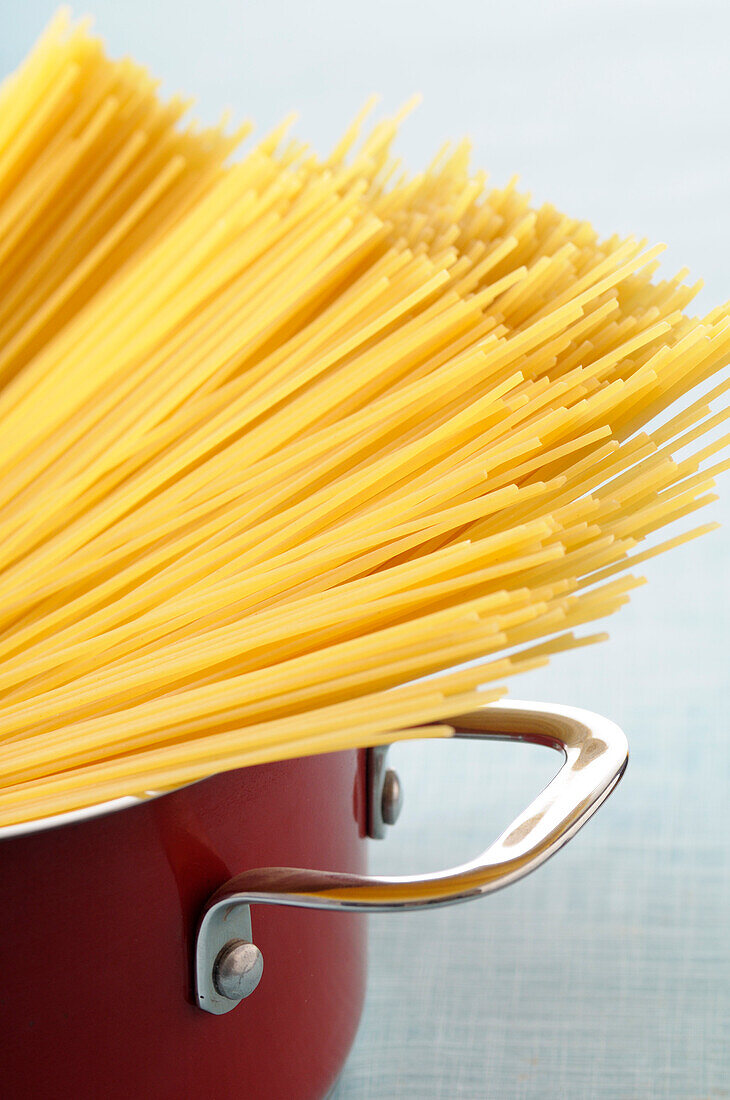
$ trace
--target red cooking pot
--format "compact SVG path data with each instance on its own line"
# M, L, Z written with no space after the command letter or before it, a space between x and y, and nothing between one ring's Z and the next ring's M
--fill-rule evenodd
M453 870L416 878L365 878L366 835L382 835L398 806L397 779L384 768L384 750L350 751L259 766L220 775L162 795L126 799L0 831L0 871L2 875L0 1021L3 1045L0 1066L1 1094L14 1100L107 1100L154 1097L158 1100L316 1100L331 1090L355 1036L365 989L365 922L357 913L438 906L479 896L518 879L545 860L579 829L617 784L627 762L626 739L612 722L573 708L513 703L487 706L458 720L458 736L523 740L562 750L566 761L555 779L501 837L477 859Z

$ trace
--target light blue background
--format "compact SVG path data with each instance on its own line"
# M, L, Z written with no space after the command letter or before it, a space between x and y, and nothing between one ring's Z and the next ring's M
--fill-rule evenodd
M730 1095L730 859L728 854L730 757L728 647L730 632L729 535L726 529L647 566L651 582L609 626L613 641L598 649L578 652L515 684L515 696L572 703L605 713L624 726L633 748L630 769L620 788L582 834L533 878L483 902L435 913L371 919L370 989L362 1029L336 1095L338 1100L486 1098L500 1100L626 1100L673 1097L707 1100ZM476 158L500 184L517 170L536 197L593 220L605 234L616 230L671 242L666 271L686 264L707 282L699 306L708 309L730 295L729 8L725 2L613 0L508 3L315 0L236 3L232 0L95 0L92 11L114 54L129 52L163 77L165 89L196 93L203 118L211 121L226 104L267 128L295 107L301 110L299 133L324 150L372 91L382 92L388 109L420 90L426 101L408 123L399 146L410 168L419 168L445 137L471 134ZM373 846L373 868L386 874L423 871L471 857L493 837L550 776L554 760L537 750L494 745L432 744L394 750L406 788L406 811L388 843ZM18 62L53 9L45 0L3 0L0 65L4 72ZM730 494L705 517L728 520Z

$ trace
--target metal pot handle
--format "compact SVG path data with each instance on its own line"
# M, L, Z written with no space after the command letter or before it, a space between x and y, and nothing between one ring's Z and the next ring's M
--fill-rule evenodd
M486 706L452 721L457 737L490 740L524 741L562 751L565 759L557 775L519 817L476 859L451 869L414 877L369 877L344 873L278 868L249 870L230 879L208 900L198 927L195 965L196 995L199 1008L216 1015L228 1012L254 989L261 977L263 961L251 938L250 904L269 904L355 912L409 911L466 901L513 883L543 863L581 828L616 786L628 762L628 744L622 731L611 721L587 711L571 707L510 701Z

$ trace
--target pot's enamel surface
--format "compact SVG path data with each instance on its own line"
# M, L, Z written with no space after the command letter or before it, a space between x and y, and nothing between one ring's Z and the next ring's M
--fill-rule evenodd
M220 884L247 867L298 866L358 872L365 871L365 753L352 751L272 764L221 775L116 812L0 840L0 1025L2 1032L0 1079L5 1097L62 1100L81 1095L108 1100L151 1097L173 1100L223 1100L227 1098L313 1100L326 1094L343 1064L358 1025L365 985L365 920L360 916L267 907L257 910L252 936L264 957L264 976L254 996L224 1018L203 1013L193 1003L191 984L192 947L200 909Z

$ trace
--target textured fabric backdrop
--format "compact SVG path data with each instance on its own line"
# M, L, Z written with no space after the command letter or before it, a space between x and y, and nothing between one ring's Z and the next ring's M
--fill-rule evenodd
M730 771L728 643L730 623L729 536L725 530L648 566L651 583L610 626L613 641L598 649L573 654L512 686L515 697L566 702L603 712L624 726L633 749L629 771L621 786L577 839L530 879L501 893L460 908L371 920L370 986L361 1032L336 1093L337 1100L648 1100L671 1097L706 1100L730 1096L730 872L727 799ZM707 309L730 295L730 144L728 131L730 7L721 0L581 0L435 3L424 0L199 0L83 0L115 52L131 52L164 78L165 87L199 94L203 116L210 120L225 104L269 127L295 106L302 108L301 133L324 149L373 89L392 107L419 89L426 100L404 131L400 147L412 168L420 167L445 136L473 135L476 159L501 184L516 170L538 198L595 221L598 228L671 241L667 272L686 264L707 279L700 306ZM514 746L447 744L405 747L394 754L406 786L406 810L388 842L373 845L373 869L387 874L424 871L469 858L487 844L550 776L554 758L536 749ZM17 63L56 4L47 0L4 0L0 60L3 71ZM713 517L730 517L728 491Z

